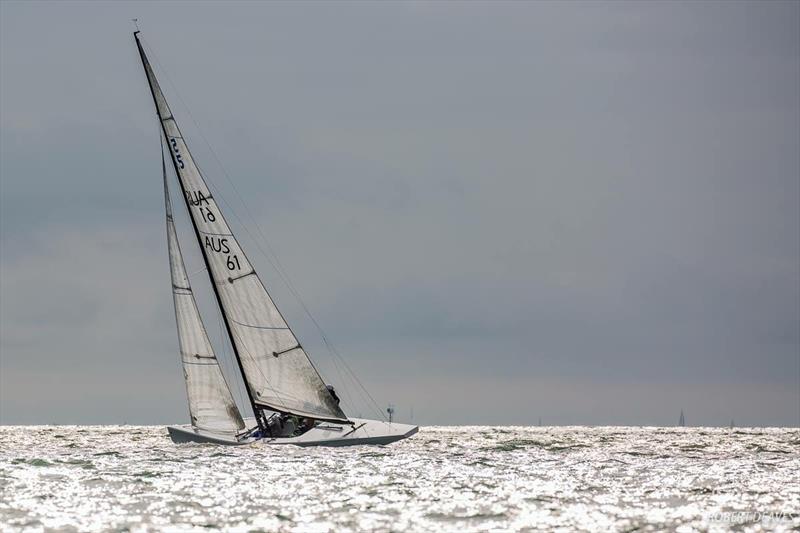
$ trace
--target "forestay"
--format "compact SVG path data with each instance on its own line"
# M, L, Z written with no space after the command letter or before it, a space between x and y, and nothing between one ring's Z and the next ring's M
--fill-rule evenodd
M166 170L162 152L162 168L164 183L167 235L173 296L181 356L192 424L194 427L214 432L236 434L244 429L245 425L222 373L201 318L187 275L178 240L172 213Z
M349 422L275 305L233 234L192 157L157 81L137 35L137 44L186 202L223 312L242 367L252 402L257 406L317 419L338 422Z

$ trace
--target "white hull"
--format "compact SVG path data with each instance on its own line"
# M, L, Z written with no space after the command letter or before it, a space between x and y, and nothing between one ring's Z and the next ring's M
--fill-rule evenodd
M173 442L178 443L195 442L228 445L245 445L249 444L268 445L332 446L371 445L385 445L411 436L418 432L418 426L371 420L353 418L354 426L326 423L321 423L303 434L295 437L273 438L267 437L258 439L250 437L238 440L231 435L220 434L205 431L194 428L189 425L175 426L169 426L168 431ZM245 422L255 423L253 419L249 419Z

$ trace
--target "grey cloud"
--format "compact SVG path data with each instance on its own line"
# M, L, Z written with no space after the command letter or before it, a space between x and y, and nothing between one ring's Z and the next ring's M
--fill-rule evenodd
M427 423L514 422L669 423L683 407L695 423L799 424L800 406L800 8L797 3L587 3L241 4L35 3L0 3L0 148L2 252L2 370L0 421L166 421L184 416L166 271L156 123L127 20L137 15L158 59L167 94L207 175L255 231L203 137L207 138L322 324L381 402L393 401ZM338 373L309 321L246 233L239 230L259 270L326 377L336 382ZM27 385L39 378L53 401L37 401ZM152 392L141 406L126 401L144 381ZM210 324L217 322L207 292L201 304ZM193 246L185 246L192 270L201 266Z

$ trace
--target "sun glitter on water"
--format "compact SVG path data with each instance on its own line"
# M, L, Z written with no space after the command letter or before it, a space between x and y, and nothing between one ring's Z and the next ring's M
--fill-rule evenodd
M0 531L15 531L198 530L267 531L461 531L549 529L627 530L636 529L696 529L725 530L735 527L763 530L800 528L800 433L791 429L466 427L428 427L412 438L387 447L313 448L261 446L227 447L194 444L174 445L162 427L112 426L0 427Z

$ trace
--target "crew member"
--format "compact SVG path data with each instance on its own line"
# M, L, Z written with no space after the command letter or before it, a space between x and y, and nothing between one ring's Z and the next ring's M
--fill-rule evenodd
M327 383L326 387L329 392L335 401L338 406L340 402L340 401L339 397L338 397L333 386Z

